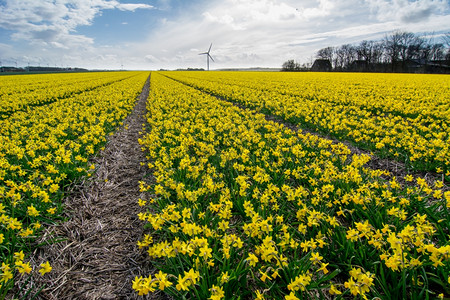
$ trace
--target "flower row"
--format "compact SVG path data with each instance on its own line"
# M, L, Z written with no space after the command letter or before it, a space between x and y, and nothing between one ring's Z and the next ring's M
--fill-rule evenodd
M4 119L16 111L25 110L30 107L48 104L52 102L101 87L126 78L131 75L121 72L104 72L102 73L85 73L81 74L77 73L53 74L43 74L16 76L17 75L6 76L2 76L2 80L0 83L0 119Z
M218 299L246 298L287 299L323 297L327 294L343 296L349 295L376 296L383 298L420 297L450 291L449 228L450 193L445 191L441 182L430 185L422 178L406 177L415 184L403 186L386 171L369 169L366 164L370 158L365 155L354 155L345 145L312 135L295 132L277 123L266 120L264 115L240 108L171 79L158 72L152 72L146 131L140 142L149 160L148 165L156 179L154 184L139 183L144 196L138 202L143 209L139 216L148 232L137 245L146 250L157 272L146 277L136 277L132 286L141 296L159 289L177 298Z
M450 105L449 101L450 81L448 76L389 74L306 73L256 73L234 72L194 73L174 72L166 75L200 89L265 113L277 115L304 128L322 132L354 143L375 152L379 155L394 158L420 170L430 170L450 176Z
M63 204L61 200L69 184L82 175L89 175L96 167L87 161L106 142L106 135L119 125L122 119L131 111L148 75L144 72L125 72L121 73L113 73L114 83L72 95L71 97L63 98L46 105L36 106L26 111L16 111L7 118L0 120L0 257L2 265L0 273L0 299L13 287L17 275L32 272L32 266L24 261L25 254L32 250L32 242L44 225L57 219ZM78 74L73 78L77 83L85 77L91 78L94 74ZM105 73L98 73L99 78L106 78ZM67 82L68 91L72 82ZM45 92L45 88L41 87L41 92ZM50 269L49 264L44 271ZM21 77L15 77L20 82Z

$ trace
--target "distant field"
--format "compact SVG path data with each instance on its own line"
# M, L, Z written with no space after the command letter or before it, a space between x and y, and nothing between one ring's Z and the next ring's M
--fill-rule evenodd
M241 104L261 112L279 116L292 123L297 124L303 128L321 132L343 140L350 141L361 147L374 151L379 155L394 158L419 170L431 170L450 175L450 78L446 75L377 74L355 73L251 73L226 72L202 73L180 73L172 72L165 75L207 92Z

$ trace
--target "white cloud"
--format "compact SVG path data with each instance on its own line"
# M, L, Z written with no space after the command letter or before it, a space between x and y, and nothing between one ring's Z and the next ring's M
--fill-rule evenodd
M205 67L204 59L189 49L200 49L200 52L206 51L209 43L213 42L212 54L216 62L211 64L211 68L222 68L230 65L248 67L257 65L264 66L279 66L288 55L292 55L297 50L296 58L305 58L311 55L312 50L307 51L327 41L329 35L323 34L341 28L340 20L345 18L347 26L353 26L352 22L357 23L353 18L355 4L362 1L354 0L345 5L338 1L323 0L319 1L302 1L300 6L298 1L250 0L228 0L213 2L196 15L184 17L175 21L170 20L161 25L158 32L151 34L145 44L147 49L153 49L151 54L162 62L167 61L165 68L176 68L176 64L194 67ZM342 10L346 15L340 16L336 13ZM160 51L165 48L167 52ZM335 21L329 21L333 17Z
M49 0L7 0L4 5L0 5L0 27L13 31L12 38L18 40L27 40L33 43L40 42L60 48L60 44L72 46L83 46L87 43L92 45L93 39L91 38L74 34L77 27L84 25L92 25L94 18L100 14L102 10L109 9L116 9L130 11L134 11L137 9L150 9L154 7L147 4L123 4L115 0L61 0L57 1Z
M300 12L300 16L308 20L313 18L320 17L330 16L333 12L335 5L332 1L324 0L320 0L318 6L301 6L296 9Z
M376 12L378 19L382 21L393 20L403 23L413 23L427 20L429 18L434 15L438 15L449 9L450 5L448 1L444 0L421 0L417 1L399 0L367 0L372 10Z
M129 11L134 11L137 9L150 9L155 8L151 5L145 4L124 4L116 3L118 4L114 7L120 10Z
M144 56L146 62L154 64L154 63L158 63L159 61L159 59L158 59L152 55L149 54Z
M448 5L444 0L420 0L411 2L406 0L370 0L307 0L303 1L287 0L224 0L212 2L202 10L179 19L166 21L156 33L150 35L146 43L147 49L153 48L152 55L162 62L168 62L165 68L182 66L201 67L206 65L204 59L189 49L206 50L210 42L213 42L212 54L216 62L211 64L211 68L221 68L229 66L278 66L286 59L291 58L305 61L319 49L328 46L337 46L347 43L358 43L365 39L381 39L385 34L397 29L401 29L416 32L450 29ZM449 24L446 28L441 24ZM166 48L166 53L160 50Z
M215 22L226 25L235 30L241 30L254 28L257 26L266 24L279 23L288 20L292 20L300 15L297 9L290 5L280 1L258 0L231 0L227 1L219 2L216 5L211 7L203 13L203 17L209 22Z

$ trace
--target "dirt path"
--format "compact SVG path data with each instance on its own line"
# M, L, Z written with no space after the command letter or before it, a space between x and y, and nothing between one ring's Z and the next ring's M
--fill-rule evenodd
M38 296L42 299L132 299L138 295L131 289L132 281L136 275L147 275L151 269L145 252L138 250L136 243L142 236L142 224L137 217L138 208L137 201L140 195L138 182L144 179L147 167L139 165L146 160L138 142L139 134L145 121L145 106L149 91L149 80L148 80L133 111L124 121L124 126L109 138L104 150L99 153L93 161L96 166L96 173L79 188L79 192L65 202L68 221L52 228L44 237L58 236L67 240L41 248L36 255L50 261L53 267L47 286Z

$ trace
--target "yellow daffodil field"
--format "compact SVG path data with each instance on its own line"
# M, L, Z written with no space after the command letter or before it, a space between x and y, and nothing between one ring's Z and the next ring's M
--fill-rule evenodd
M148 160L144 162L155 177L155 183L140 182L141 197L137 203L143 208L139 216L148 233L138 242L158 271L134 278L133 288L140 296L162 291L178 299L325 299L333 298L402 299L442 298L450 296L450 192L447 187L449 166L449 97L450 78L445 76L305 73L189 72L152 72L150 93L147 104L147 119L140 142ZM277 114L289 122L355 142L384 155L410 163L412 168L434 172L436 179L408 174L398 179L387 170L368 168L369 154L355 154L345 145L300 130L295 131L278 122L268 121L265 114Z
M212 77L200 72L171 72L167 76L225 99L236 102L264 113L276 115L303 128L331 135L339 139L350 141L359 146L376 152L380 156L394 158L418 170L435 171L450 178L450 81L447 75L392 74L328 73L280 73L276 74L259 72L248 73L244 76L231 72L222 72Z
M138 142L146 180L135 182L141 196L135 202L143 236L132 243L152 266L128 281L134 295L155 299L164 294L179 299L444 299L450 297L450 78L442 75L335 73L139 71L0 76L0 299L5 298L27 276L45 277L53 272L51 260L32 265L30 255L46 225L63 221L64 202L75 182L94 178L96 167L91 160L106 144L109 136L122 129L124 120L135 108L136 100L150 74L150 89ZM376 169L369 163L375 159L393 161L405 167L395 174L387 169Z
M0 282L0 299L4 298L7 293L13 286L16 278L37 271L33 269L27 257L35 239L42 229L42 224L50 223L59 218L64 205L62 201L68 185L81 176L90 176L96 166L88 164L88 159L105 143L107 134L111 132L134 107L134 103L148 76L148 72L107 72L100 73L52 74L13 76L0 76L0 250L1 259ZM48 261L37 267L42 277L53 269Z

